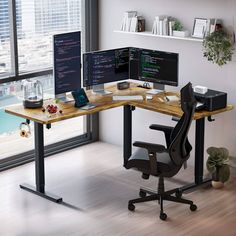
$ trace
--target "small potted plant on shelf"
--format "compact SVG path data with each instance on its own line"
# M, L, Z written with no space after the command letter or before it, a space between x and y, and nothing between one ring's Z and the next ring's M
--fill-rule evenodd
M207 150L208 155L209 153L208 159L206 164L207 166L208 171L212 174L212 186L215 188L219 188L223 187L225 182L229 179L230 175L229 160L229 153L227 149L225 148L209 147Z
M232 60L233 50L234 50L232 36L226 32L223 28L219 28L219 29L215 31L207 36L205 38L203 42L204 54L203 54L207 59L207 60L217 64L221 66Z
M188 31L184 31L183 28L183 26L179 20L174 20L174 23L172 27L173 32L173 36L180 37L187 37L189 36L189 32Z

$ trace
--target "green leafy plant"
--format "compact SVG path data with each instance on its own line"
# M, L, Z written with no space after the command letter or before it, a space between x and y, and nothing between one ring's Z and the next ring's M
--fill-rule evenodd
M173 30L178 31L182 31L183 29L183 27L181 23L179 22L181 21L175 20L175 22L172 28Z
M204 51L204 55L208 60L221 66L232 60L233 50L234 50L231 36L225 31L223 29L219 29L205 37L204 41L203 42Z
M229 165L232 167L236 168L236 157L234 156L229 156Z
M208 171L211 173L214 181L219 181L223 183L227 181L228 180L230 176L229 159L229 153L227 149L225 148L209 147L207 150L208 155L209 153L208 159L206 164L207 166Z

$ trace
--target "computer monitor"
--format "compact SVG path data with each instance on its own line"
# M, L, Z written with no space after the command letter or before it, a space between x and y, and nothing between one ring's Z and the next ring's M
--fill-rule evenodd
M149 91L149 93L155 93L159 92L158 90L164 90L164 85L178 86L178 54L176 53L167 52L152 50L136 48L130 48L130 79L131 79L154 83L154 88L159 89L155 90Z
M53 69L54 73L55 94L56 98L66 102L66 93L76 90L81 88L81 33L78 31L74 32L59 34L53 36L53 59L54 65Z
M85 87L89 86L93 86L93 90L95 93L106 94L112 93L109 91L104 90L104 84L106 83L129 79L129 48L120 48L118 49L109 50L103 51L91 52L83 54L83 86Z

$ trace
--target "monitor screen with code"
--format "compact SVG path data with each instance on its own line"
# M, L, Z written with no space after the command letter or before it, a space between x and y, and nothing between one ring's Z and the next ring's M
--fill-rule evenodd
M58 34L53 36L54 67L54 71L55 93L56 95L61 94L75 90L81 88L81 34L78 30L77 32L73 32L61 34Z

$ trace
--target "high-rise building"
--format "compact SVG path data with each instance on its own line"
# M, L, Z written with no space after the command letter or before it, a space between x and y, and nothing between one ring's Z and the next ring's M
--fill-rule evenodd
M22 1L25 1L23 0L16 0L16 18L17 30L17 34L18 38L22 38L23 34L22 29Z
M36 1L35 2L35 25L36 33L44 34L47 33L51 32L55 32L59 30L70 31L74 29L76 29L77 30L80 25L80 16L79 12L80 8L80 1L78 0L38 0Z
M8 0L1 0L0 3L0 41L2 41L9 37L10 28L9 27L9 22L8 5Z
M9 9L8 0L1 0L0 3L0 41L8 40L10 37L10 28L9 13ZM22 20L21 15L22 17L21 10L21 0L16 0L16 13L17 29L18 37L22 37Z

